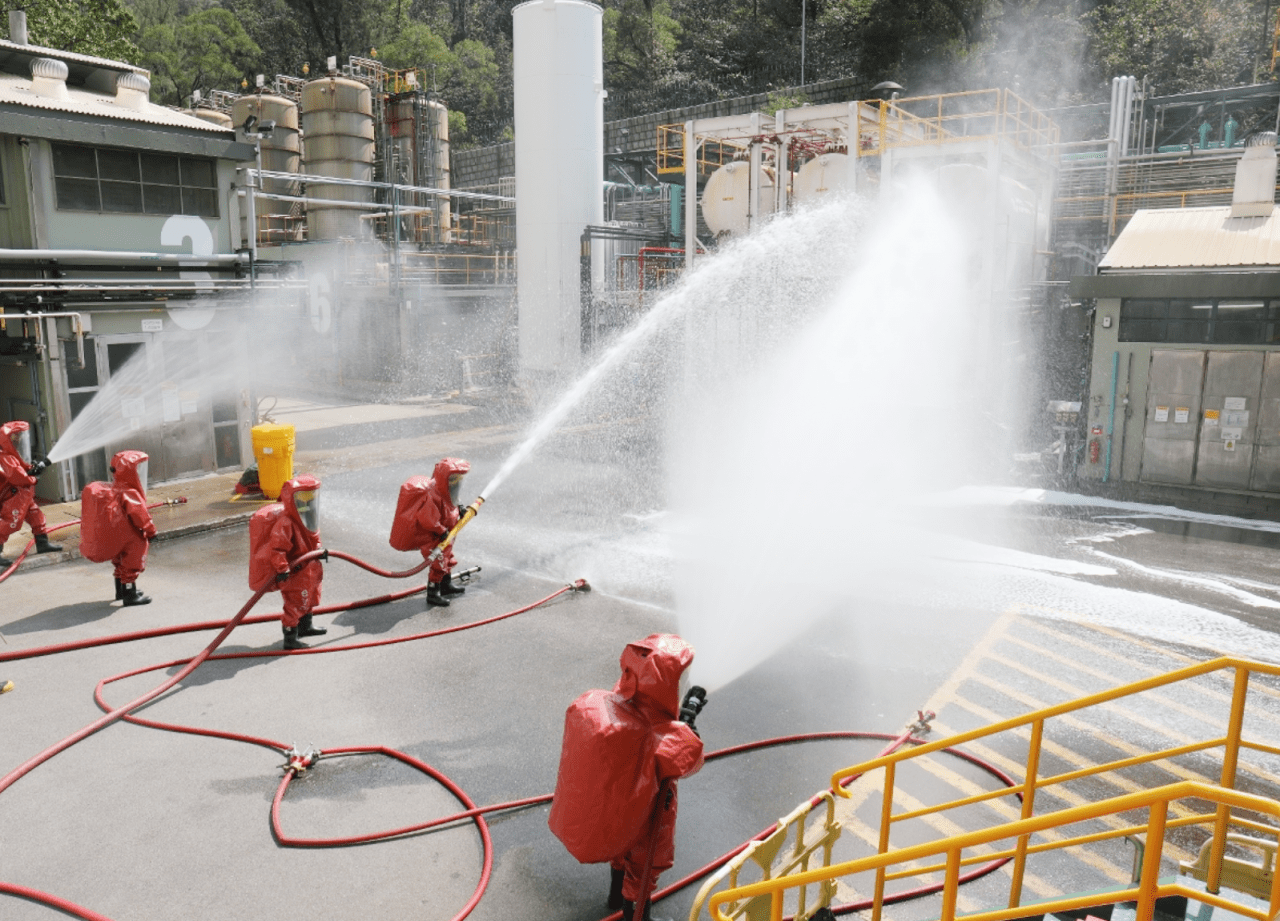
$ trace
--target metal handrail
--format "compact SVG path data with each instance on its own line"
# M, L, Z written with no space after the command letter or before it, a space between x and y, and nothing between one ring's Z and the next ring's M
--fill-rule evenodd
M1169 805L1180 799L1199 799L1217 803L1216 812L1196 817L1207 824L1234 806L1280 819L1280 803L1266 798L1202 782L1184 781L1141 792L1133 793L971 832L783 877L770 879L714 894L710 900L710 916L717 921L730 921L720 907L763 896L770 898L770 921L781 921L786 891L874 870L882 880L888 867L945 854L945 881L940 921L955 921L962 851L1012 839L1023 841L1035 833L1146 807L1149 811L1145 830L1147 843L1138 885L1100 895L1096 893L1037 902L1035 912L1043 914L1136 899L1138 921L1152 919L1157 898L1176 894L1227 909L1258 921L1272 921L1280 915L1280 874L1273 878L1267 911L1215 894L1216 882L1210 877L1207 893L1177 882L1160 884L1159 877L1165 830L1176 823L1187 824L1184 820L1168 821ZM1027 910L1011 900L1010 907L965 915L966 921L1004 921L1025 916ZM1037 850L1060 849L1097 839L1095 835L1086 835L1037 846ZM875 761L892 762L904 759L889 756Z
M1263 750L1259 743L1242 743L1241 732L1250 672L1280 676L1280 667L1231 657L1222 657L1091 695L926 744L910 750L875 759L834 773L831 786L846 798L850 795L840 782L845 778L885 767L884 807L881 819L879 851L887 851L891 824L912 817L913 813L892 814L894 779L897 766L906 760L926 756L937 750L1027 727L1031 732L1023 785L1015 790L1022 792L1022 817L1029 818L1033 813L1037 790L1054 784L1113 771L1133 765L1221 746L1224 752L1220 785L1227 789L1234 785L1240 747ZM1048 778L1039 778L1039 763L1045 722L1049 719L1211 673L1234 669L1236 675L1227 730L1223 736L1199 743L1115 761ZM1211 888L1216 887L1220 873L1227 814L1220 810L1216 820L1214 857L1210 874ZM1025 838L1019 842L1012 875L1011 904L1019 903L1028 843ZM968 804L964 801L951 801L929 811L940 812ZM877 904L883 893L883 878L877 880L876 894ZM879 919L878 903L872 917Z

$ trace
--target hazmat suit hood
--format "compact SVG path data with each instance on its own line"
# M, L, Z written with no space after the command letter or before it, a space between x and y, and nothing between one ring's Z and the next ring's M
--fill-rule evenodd
M280 492L279 499L288 515L312 534L319 534L318 511L318 498L316 494L322 483L313 475L303 474L284 483Z
M145 496L147 488L147 472L149 461L149 455L141 451L133 450L120 451L112 457L111 470L114 476L114 482L121 486L137 490L141 495Z
M643 640L630 643L625 647L620 659L622 674L613 692L629 699L639 696L649 699L668 718L674 720L679 716L681 697L681 677L694 659L695 649L679 636L668 634L653 634Z
M433 488L442 500L446 500L454 506L462 504L460 497L461 477L466 475L470 469L469 463L461 459L447 457L441 459L435 466L432 476Z
M0 452L10 455L19 459L24 466L30 466L32 462L29 423L19 420L6 423L0 427Z

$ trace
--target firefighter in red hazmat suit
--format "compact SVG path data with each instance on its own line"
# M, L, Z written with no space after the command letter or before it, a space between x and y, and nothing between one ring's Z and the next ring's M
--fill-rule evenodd
M46 519L36 503L34 493L38 477L50 464L46 457L33 462L31 451L31 434L29 424L24 421L12 421L0 426L0 549L9 537L20 529L24 521L30 525L35 541L37 553L58 552L63 548L49 541ZM10 566L10 561L0 559L0 566Z
M249 585L254 591L266 586L281 592L283 604L282 628L286 650L307 648L299 638L326 634L328 630L313 626L312 612L320 602L323 572L320 559L312 560L295 572L291 572L291 563L304 554L321 548L318 525L318 491L321 484L315 476L304 474L283 483L278 502L258 510L250 521L250 560Z
M152 599L137 589L136 581L144 570L150 542L156 535L156 529L145 501L149 455L136 449L116 453L111 462L112 484L97 482L87 485L82 493L81 554L93 562L111 561L114 565L115 598L127 606L146 605Z
M611 862L612 882L608 903L611 909L623 908L625 921L634 917L636 902L644 898L643 919L650 920L648 896L656 886L657 875L673 865L677 801L676 780L694 774L703 764L703 744L692 723L706 701L705 691L693 686L681 701L681 680L694 657L694 649L678 635L656 634L627 645L620 658L622 674L613 691L589 690L567 709L559 772L548 826L575 858L584 863Z
M462 482L470 467L468 461L447 457L437 463L430 479L420 476L412 477L402 485L389 544L394 548L405 551L417 549L427 558L457 524L466 507L460 500ZM456 563L450 544L428 570L427 606L449 606L449 598L466 592L464 586L452 584L451 573Z

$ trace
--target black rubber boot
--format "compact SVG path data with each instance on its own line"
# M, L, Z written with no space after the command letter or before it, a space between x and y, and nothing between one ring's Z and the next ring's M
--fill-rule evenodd
M286 650L293 650L310 648L305 644L299 641L298 628L283 627L283 648Z
M608 909L615 911L624 906L624 901L622 892L623 882L625 875L625 871L621 869L616 869L611 867L611 881L609 894L607 902Z
M62 551L63 547L59 544L54 544L50 542L47 534L35 535L35 542L37 554Z
M634 903L628 900L624 900L622 906L622 921L632 921L635 915L635 907ZM671 919L656 917L651 915L651 903L646 902L644 908L642 916L642 921L671 921Z
M440 584L440 594L443 596L454 596L464 594L467 589L460 585L456 586L451 583L451 574L446 574L443 578Z
M114 578L115 592L114 600L121 601L124 597L124 591L123 584L119 578Z
M436 583L429 583L428 586L426 597L428 607L434 606L443 607L448 607L451 603L441 594L440 584Z
M307 614L300 620L296 634L300 637L318 636L327 634L327 629L313 626L313 615Z
M131 606L136 606L149 604L152 599L138 590L136 583L121 583L121 594L122 606L126 607Z
M13 561L2 557L0 557L0 569L6 569L10 566L13 565Z

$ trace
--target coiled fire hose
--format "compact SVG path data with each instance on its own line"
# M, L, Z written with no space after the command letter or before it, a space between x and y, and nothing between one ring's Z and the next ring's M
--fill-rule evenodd
M589 590L585 580L578 580L527 606L470 623L446 627L414 635L349 644L286 651L277 649L216 655L215 651L238 625L276 620L280 614L247 617L268 587L259 588L230 621L200 623L0 654L2 662L136 639L219 628L217 636L196 656L140 668L101 680L95 688L94 699L105 715L0 777L0 794L44 762L119 720L157 729L225 739L269 748L285 756L284 774L271 805L271 830L281 847L340 847L399 837L466 820L473 821L482 840L483 864L474 892L452 921L463 921L480 902L492 874L493 846L485 814L550 803L551 794L480 807L450 778L421 760L385 746L361 746L302 752L279 741L219 730L170 724L135 716L133 712L168 691L209 660L296 655L318 655L414 641L484 626L531 611L566 593ZM285 834L280 813L289 782L322 759L363 754L377 755L397 760L436 780L465 807L458 813L395 829L344 838L306 839ZM864 732L807 733L757 741L712 752L705 757L707 762L768 747L820 740L877 739L893 741L881 754L885 754L904 744L921 744L912 727L898 736ZM179 672L129 703L113 708L105 699L104 689L108 684L145 673L180 666ZM0 881L0 893L26 898L88 921L112 921L103 915L48 893ZM776 831L777 823L690 875L652 894L656 902L715 871L746 848ZM420 572L431 560L403 572L388 572L340 551L320 549L301 556L290 565L295 570L318 558L338 558L387 578L405 578ZM421 587L317 610L313 613L327 613L381 604L423 591ZM960 750L943 749L978 766L1013 788L1017 782L993 766ZM939 891L940 884L885 896L885 902L895 902ZM999 868L1008 860L997 860L967 873L962 883ZM836 907L836 914L863 909L866 902ZM450 538L474 515L474 509L451 531ZM613 912L602 921L618 921L622 912ZM810 800L815 806L822 793Z

